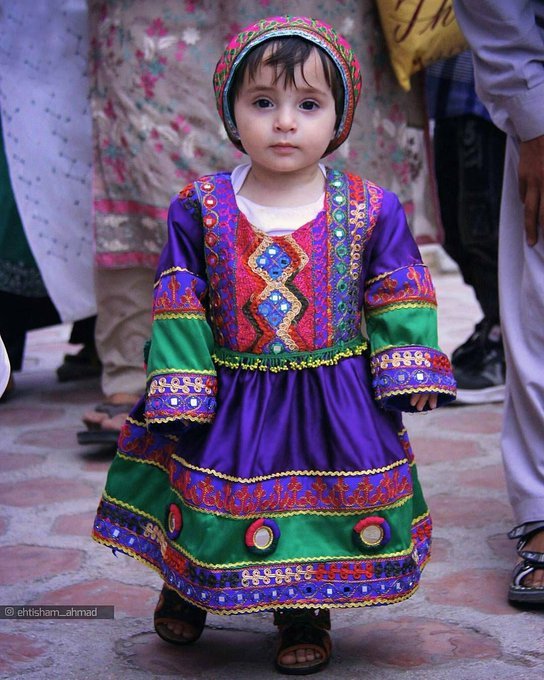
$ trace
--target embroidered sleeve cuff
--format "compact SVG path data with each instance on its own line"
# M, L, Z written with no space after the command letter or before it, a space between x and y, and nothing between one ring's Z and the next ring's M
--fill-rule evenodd
M371 359L371 368L373 380L373 386L376 400L385 408L412 412L417 410L410 405L410 397L414 394L429 393L438 394L438 405L443 405L455 399L456 387L449 360L446 355L438 350L426 347L410 346L411 347L390 348L375 354Z
M148 383L145 416L149 428L163 432L174 432L185 428L192 424L200 424L212 422L215 414L216 406L217 379L215 373L201 373L172 371L158 374L150 377Z

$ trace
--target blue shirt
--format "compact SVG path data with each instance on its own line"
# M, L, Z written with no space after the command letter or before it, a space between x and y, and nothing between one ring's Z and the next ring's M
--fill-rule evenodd
M425 71L425 92L429 117L438 120L470 114L490 120L489 114L477 95L475 90L473 66L471 52L467 50L454 57L436 62L427 67Z

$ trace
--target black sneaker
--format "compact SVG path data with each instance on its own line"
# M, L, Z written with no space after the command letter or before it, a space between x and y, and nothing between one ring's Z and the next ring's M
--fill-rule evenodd
M65 354L63 362L56 371L59 382L67 382L91 378L100 377L102 370L102 365L95 348L94 345L84 345L77 354Z
M504 400L505 378L505 365L502 341L492 341L488 339L479 352L473 351L471 355L471 360L462 365L453 366L453 373L457 383L457 404L465 404L496 403Z
M461 345L452 352L451 362L453 367L461 367L470 364L481 362L482 351L488 337L490 331L494 324L484 317L481 321L477 323L471 336Z

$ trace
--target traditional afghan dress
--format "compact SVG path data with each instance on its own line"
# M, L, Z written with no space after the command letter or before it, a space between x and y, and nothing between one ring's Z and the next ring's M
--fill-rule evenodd
M413 594L430 551L431 521L418 481L415 463L400 411L411 410L410 395L431 391L443 404L454 398L455 388L448 359L437 346L435 292L396 197L366 179L328 169L324 208L315 218L286 236L271 236L253 226L238 208L229 173L207 176L187 186L169 206L169 242L162 255L155 284L153 332L148 355L148 393L135 408L124 426L95 522L94 539L137 558L154 568L182 597L207 611L224 614L297 607L349 607L398 602Z

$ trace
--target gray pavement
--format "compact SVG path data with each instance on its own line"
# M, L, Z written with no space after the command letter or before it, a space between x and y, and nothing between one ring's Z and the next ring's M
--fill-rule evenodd
M115 605L114 620L0 620L0 678L131 678L238 679L279 677L272 667L275 639L269 614L228 617L210 616L202 639L191 648L178 649L162 642L152 631L152 613L160 585L159 576L131 558L113 554L89 539L93 517L112 453L106 449L77 446L76 437L82 412L100 400L98 381L59 385L53 372L67 350L67 328L62 326L31 333L23 372L17 376L17 390L11 399L0 406L0 605ZM544 670L544 610L523 612L507 605L506 590L514 558L513 545L504 537L512 522L498 449L502 407L498 404L466 407L448 407L424 416L407 416L405 421L413 442L423 487L435 521L433 555L416 596L404 603L388 607L333 612L333 660L321 678L363 679L422 678L466 680L542 677ZM471 291L464 286L457 274L434 273L440 306L440 333L443 350L449 352L469 335L478 313Z

